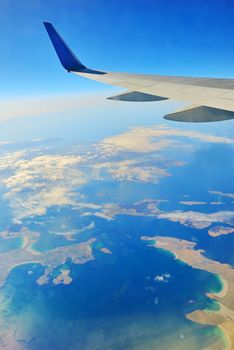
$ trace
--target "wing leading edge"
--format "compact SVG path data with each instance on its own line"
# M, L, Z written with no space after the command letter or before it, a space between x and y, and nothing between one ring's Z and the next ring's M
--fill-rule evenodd
M128 91L119 95L108 98L113 100L133 102L158 101L170 99L183 101L197 107L193 108L189 107L182 111L178 111L164 117L169 120L189 122L207 122L234 119L234 79L222 79L200 78L181 77L137 74L105 72L91 69L82 64L55 29L51 23L44 22L45 27L59 59L63 67L70 72L100 82L126 88Z

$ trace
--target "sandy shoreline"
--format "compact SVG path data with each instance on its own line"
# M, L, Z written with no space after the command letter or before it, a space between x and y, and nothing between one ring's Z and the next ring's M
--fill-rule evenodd
M228 332L225 327L224 325L218 325L218 328L222 331L223 335L226 345L225 350L232 350L233 348L231 339ZM222 276L218 275L219 278L221 282L222 286L222 288L220 292L216 292L211 295L213 295L219 298L222 298L227 294L228 290L228 283Z
M221 283L221 290L218 292L210 292L206 294L211 299L216 300L220 307L219 310L198 309L186 315L189 320L203 324L217 326L222 332L224 340L226 344L225 348L229 350L234 348L234 270L231 266L208 258L204 255L204 251L196 248L195 249L196 243L171 237L158 236L150 237L144 236L140 239L151 241L149 242L155 241L149 245L174 253L175 258L197 269L204 270L214 274L218 277ZM210 349L217 349L217 344L210 344Z
M228 292L229 286L228 288L228 283L222 276L218 275L219 278L221 282L222 286L222 288L220 292L218 292L212 293L216 296L220 298L223 298Z
M225 350L233 350L232 343L232 342L228 333L226 329L225 330L225 326L221 325L217 326L220 328L223 334L225 342L227 343L225 344L226 346Z

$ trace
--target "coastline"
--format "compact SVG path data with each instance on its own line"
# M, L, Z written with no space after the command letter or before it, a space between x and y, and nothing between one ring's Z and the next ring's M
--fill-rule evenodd
M210 272L216 275L219 279L221 283L221 290L217 292L212 292L206 293L209 298L217 301L220 308L218 310L198 309L186 315L186 318L194 322L206 325L216 326L222 331L223 339L225 343L225 349L230 350L234 350L234 270L230 265L221 263L210 259L203 255L204 251L195 248L196 243L171 237L158 236L150 237L144 236L140 239L150 241L154 240L154 243L150 245L173 253L176 259L185 263L194 268ZM217 349L217 344L213 343L210 344L210 349Z
M212 299L213 297L214 296L219 298L223 298L228 292L228 288L229 289L227 280L222 277L221 275L217 275L221 283L222 287L220 291L219 292L209 293L208 294ZM231 350L233 349L232 345L232 341L229 334L228 330L225 328L228 327L224 324L219 324L218 327L221 331L223 335L223 337L225 344L225 350ZM218 303L221 309L222 307L222 303L221 305L219 301ZM212 312L216 312L218 311L214 311Z
M226 330L224 325L219 325L218 328L222 331L224 340L225 342L225 350L233 350L232 343L232 341L227 330Z
M207 294L212 295L210 294L214 295L219 298L223 298L228 292L229 288L227 280L222 277L222 276L218 274L219 275L217 275L221 283L222 287L220 291L219 292L209 293Z

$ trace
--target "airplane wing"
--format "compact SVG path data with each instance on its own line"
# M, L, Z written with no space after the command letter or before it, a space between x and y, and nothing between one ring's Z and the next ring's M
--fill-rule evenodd
M91 69L82 64L55 29L51 23L43 22L60 61L63 66L67 71L99 82L126 88L127 92L108 98L112 100L135 102L140 102L159 101L167 99L180 100L178 101L188 102L189 107L171 114L164 116L165 119L176 121L191 122L206 122L226 120L234 118L234 79L200 78L153 75L134 74L100 71Z

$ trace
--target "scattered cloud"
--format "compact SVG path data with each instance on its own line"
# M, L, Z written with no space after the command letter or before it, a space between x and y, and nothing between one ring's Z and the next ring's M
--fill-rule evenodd
M142 153L153 152L162 150L166 148L178 146L180 145L177 140L172 138L184 138L196 139L203 142L213 143L234 144L234 139L226 137L212 135L194 131L189 131L178 129L171 129L164 125L157 125L159 126L145 127L140 127L131 129L131 130L115 136L109 137L100 142L99 146L105 154L113 155L123 151Z
M169 279L171 276L169 273L163 273L165 274L157 275L155 276L154 281L157 282L162 282L167 283Z
M76 197L74 191L80 185L86 183L85 175L79 170L78 166L83 162L81 156L59 155L46 155L29 158L30 153L25 150L20 152L15 152L2 157L0 163L0 170L13 172L13 175L3 176L2 180L7 190L4 196L9 202L14 214L14 219L18 221L26 217L31 217L37 215L44 215L48 207L55 206L76 205Z
M154 163L148 159L141 158L136 158L120 161L105 162L94 165L95 168L106 172L109 177L113 180L118 181L148 182L149 183L158 183L160 178L170 176L170 173L165 169L169 166L166 164L164 164L164 168L161 161L159 162L155 159ZM179 166L184 163L172 162L171 166Z
M79 210L83 204L83 216L94 214L102 218L111 219L118 213L126 214L129 210L117 207L111 203L101 208L93 203L86 203L77 191L83 185L91 181L126 181L148 183L158 183L160 179L171 175L171 168L185 165L184 161L165 158L161 151L173 147L184 147L184 138L198 139L205 142L233 144L234 139L210 135L193 131L188 131L177 129L171 129L163 125L135 128L127 132L108 138L85 150L80 147L69 148L69 153L66 151L57 153L51 148L40 148L40 140L36 140L37 146L3 154L0 160L0 180L4 185L6 190L4 196L12 210L15 222L19 222L28 217L45 215L49 207L57 206L71 206ZM187 226L191 225L195 227L206 227L215 220L214 216L191 211L186 212L178 211L168 213L159 211L152 202L148 204L149 215L155 215L159 218L168 218L168 220L180 222ZM190 201L186 200L179 203L187 205L205 204L205 202ZM130 215L141 215L137 208L132 208ZM214 194L221 194L221 192L210 191ZM231 198L233 194L225 194Z

